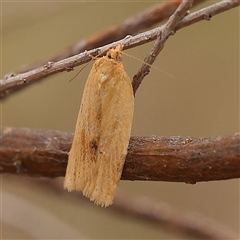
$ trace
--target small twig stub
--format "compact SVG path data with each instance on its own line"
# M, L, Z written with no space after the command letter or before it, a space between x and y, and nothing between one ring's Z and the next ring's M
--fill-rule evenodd
M68 164L63 187L70 191L75 190L81 190L85 196L98 205L104 206L108 206L112 204L119 180L120 180L129 142L134 108L134 97L131 83L129 78L125 71L121 62L121 52L124 46L120 44L115 48L108 51L107 55L97 60L94 64L87 80L84 90L73 141L69 155Z

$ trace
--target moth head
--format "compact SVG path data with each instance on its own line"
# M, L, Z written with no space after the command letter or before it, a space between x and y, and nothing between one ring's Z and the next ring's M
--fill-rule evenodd
M121 61L122 59L122 55L121 53L123 49L123 43L122 45L121 43L117 45L115 49L110 49L107 53L107 57L111 59L118 60L116 61Z

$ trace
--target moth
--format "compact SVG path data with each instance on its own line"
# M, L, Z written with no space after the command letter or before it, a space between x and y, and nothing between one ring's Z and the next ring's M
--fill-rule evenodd
M131 130L134 108L134 95L130 79L125 71L122 63L121 52L123 49L123 44L118 44L115 49L110 49L106 55L96 60L91 70L85 85L77 121L71 149L69 153L68 163L63 187L69 191L76 190L82 191L83 195L87 197L97 205L104 206L108 206L112 204L122 172L123 167L127 153Z

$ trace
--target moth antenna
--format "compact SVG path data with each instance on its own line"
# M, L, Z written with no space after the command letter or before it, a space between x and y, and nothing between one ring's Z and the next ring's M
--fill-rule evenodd
M88 66L90 62L89 62L79 70L69 81L70 82L78 76L82 71L82 70Z
M170 74L166 72L155 66L145 62L138 58L132 55L128 54L124 52L120 52L123 54L129 57L139 61L140 62L144 64L157 70L168 76L173 78L173 75Z
M86 68L90 63L90 61L84 65L70 80L68 81L70 82L76 78L82 71L82 69L83 71L85 67ZM86 53L93 59L91 60L95 60L101 55L105 52L106 52L110 49L106 49L108 50L105 50L97 55L98 56L93 56L86 51Z

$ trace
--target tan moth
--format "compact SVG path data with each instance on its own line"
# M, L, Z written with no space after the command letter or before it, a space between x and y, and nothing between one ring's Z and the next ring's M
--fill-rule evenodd
M69 153L68 163L63 187L69 191L75 190L79 190L94 203L105 207L111 205L116 192L118 183L120 179L127 152L131 130L134 107L134 98L132 86L129 78L125 71L121 62L121 52L124 46L120 44L115 48L108 51L107 55L96 60L86 81L79 113L77 120L74 137L71 149Z

